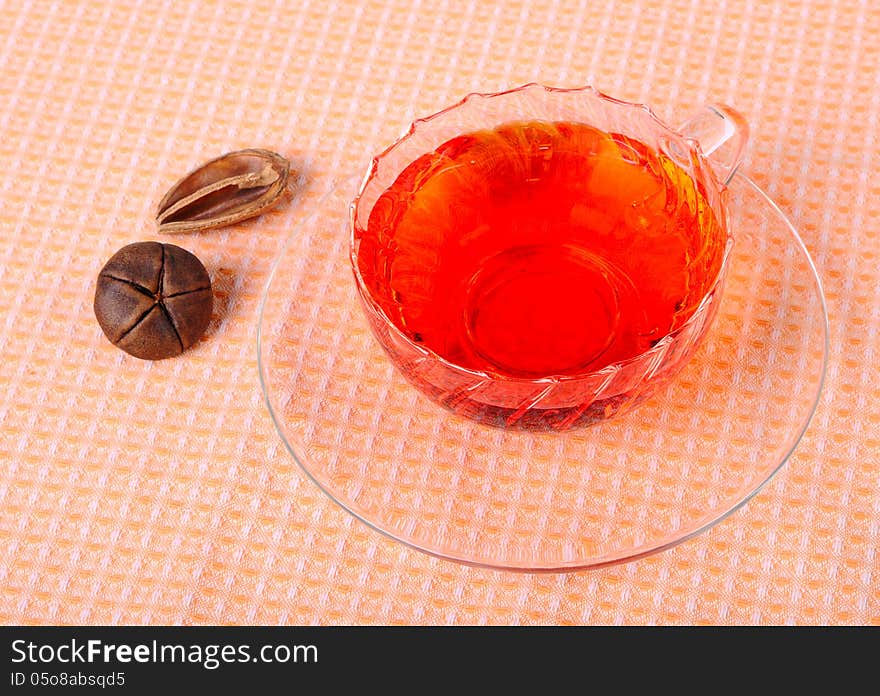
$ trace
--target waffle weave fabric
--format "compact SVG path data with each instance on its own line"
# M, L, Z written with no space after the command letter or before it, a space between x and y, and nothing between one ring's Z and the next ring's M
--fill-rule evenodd
M696 0L478 2L474 0L107 2L0 2L0 489L0 622L7 624L716 624L880 625L880 224L880 115L880 7L868 0L700 3ZM753 129L745 171L771 196L798 229L823 282L830 321L830 353L823 396L803 440L780 472L744 507L704 533L666 551L628 563L582 572L526 574L466 566L427 555L383 536L332 502L306 475L282 444L264 403L256 359L260 300L290 231L335 182L356 175L411 122L473 93L505 90L531 81L565 88L590 84L621 99L647 103L674 124L710 101L734 104ZM219 230L169 238L200 257L212 277L216 307L205 339L178 358L152 363L127 356L104 339L91 310L97 271L118 248L131 242L160 239L152 215L163 194L185 171L224 152L249 147L273 149L291 160L292 200L259 218Z

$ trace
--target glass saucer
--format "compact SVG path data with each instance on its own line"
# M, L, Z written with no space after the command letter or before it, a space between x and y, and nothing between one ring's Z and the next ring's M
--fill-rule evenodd
M687 540L728 516L758 492L789 458L811 420L821 391L828 357L828 322L824 298L815 267L796 230L769 197L744 174L731 181L729 206L735 245L718 317L696 355L664 391L627 414L593 426L560 433L497 430L457 416L428 400L397 373L371 333L358 301L349 260L349 205L358 190L356 176L337 185L293 231L273 269L263 298L258 329L258 363L266 403L284 444L309 477L338 504L380 532L421 551L466 564L521 571L566 571L593 568L640 558Z

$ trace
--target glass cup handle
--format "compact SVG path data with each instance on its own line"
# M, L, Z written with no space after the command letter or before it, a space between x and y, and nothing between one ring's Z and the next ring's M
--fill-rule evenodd
M744 117L737 110L725 105L709 105L679 128L679 132L684 136L697 141L703 154L711 163L720 180L726 185L731 181L743 159L749 135L749 126Z

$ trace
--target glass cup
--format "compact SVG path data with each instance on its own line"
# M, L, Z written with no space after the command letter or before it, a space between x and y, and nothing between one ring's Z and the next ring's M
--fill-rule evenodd
M710 106L677 130L665 125L648 107L611 98L592 88L558 89L532 84L501 93L472 95L433 116L415 121L405 134L373 160L350 210L350 259L360 300L375 338L408 381L441 406L477 422L506 429L562 431L616 417L651 397L685 365L708 331L717 311L733 243L725 202L726 188L742 159L749 132L745 120L729 106ZM384 223L403 219L398 209L413 204L413 196L426 181L439 192L418 204L431 209L396 239ZM545 225L528 188L502 189L514 174L520 182L539 181L549 222ZM434 312L428 326L444 339L433 345L418 321ZM504 212L509 231L487 221L490 209ZM454 264L458 275L438 280L445 264ZM406 259L399 249L406 243L413 250ZM655 180L665 183L655 188L642 184Z

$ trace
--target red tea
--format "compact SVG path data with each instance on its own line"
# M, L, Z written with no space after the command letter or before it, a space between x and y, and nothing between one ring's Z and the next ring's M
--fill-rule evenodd
M714 283L721 268L727 236L697 184L672 159L634 139L573 122L526 121L457 136L410 164L378 199L364 227L355 228L360 275L375 301L402 332L448 361L467 368L512 377L531 378L585 373L640 354L688 320Z

